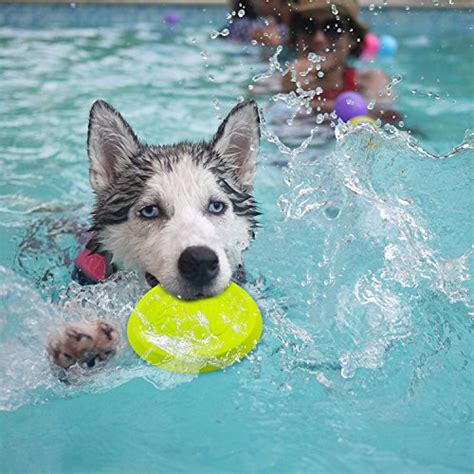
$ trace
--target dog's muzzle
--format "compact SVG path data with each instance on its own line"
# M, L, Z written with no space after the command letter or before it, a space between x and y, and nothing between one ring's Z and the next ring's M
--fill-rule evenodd
M217 254L209 248L204 246L193 246L185 249L182 253L178 261L178 268L181 275L184 279L196 286L202 286L211 282L219 273L219 260Z

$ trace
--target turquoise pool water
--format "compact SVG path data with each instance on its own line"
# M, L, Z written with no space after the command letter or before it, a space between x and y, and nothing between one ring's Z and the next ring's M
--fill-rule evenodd
M267 117L255 191L264 214L256 242L246 255L250 291L263 309L266 329L261 343L249 359L224 371L195 377L163 373L138 361L126 350L99 373L80 375L72 386L62 385L50 374L43 345L53 321L82 317L120 318L145 291L131 274L120 282L83 289L70 282L70 260L79 249L78 237L87 224L92 197L88 182L85 142L88 108L98 96L115 104L145 140L159 144L212 136L221 119L240 97L247 95L253 77L269 68L255 49L210 38L225 23L225 9L73 5L58 6L0 5L0 10L0 296L2 304L0 420L2 472L358 472L468 472L473 470L472 439L472 195L473 157L472 12L377 10L363 12L378 33L390 31L400 41L400 53L390 62L380 62L394 80L408 133L366 128L337 131L338 140L323 139L321 129L304 153L289 156L267 138L282 131L268 95L257 99ZM163 24L162 17L173 9L183 20L175 28ZM305 138L301 123L281 140L296 143Z

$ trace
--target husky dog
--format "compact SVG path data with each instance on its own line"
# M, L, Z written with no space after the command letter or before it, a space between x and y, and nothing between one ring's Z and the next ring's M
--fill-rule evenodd
M252 194L260 136L259 115L255 101L246 101L235 106L219 127L211 142L187 142L165 146L146 145L140 141L124 118L106 102L99 100L93 104L89 115L88 146L90 183L96 196L92 217L93 239L89 246L93 252L107 253L118 268L133 269L145 275L151 285L161 284L168 292L187 300L220 294L228 285L233 276L242 266L241 255L253 238L258 213ZM94 366L96 361L108 359L115 351L119 338L117 329L107 322L88 323L83 322L70 325L50 339L48 351L54 363L65 369L77 363Z

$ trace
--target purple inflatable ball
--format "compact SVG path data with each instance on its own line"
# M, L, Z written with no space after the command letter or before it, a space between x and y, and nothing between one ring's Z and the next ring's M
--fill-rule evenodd
M335 111L339 118L346 122L351 119L358 116L368 116L368 106L366 101L360 93L354 92L344 92L339 95L336 99L335 104Z
M175 12L171 12L167 14L166 14L164 18L164 22L169 25L173 25L177 24L180 20L179 14Z

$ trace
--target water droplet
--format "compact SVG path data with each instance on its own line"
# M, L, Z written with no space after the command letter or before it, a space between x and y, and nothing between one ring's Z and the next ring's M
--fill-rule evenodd
M376 102L375 100L371 100L368 104L368 110L373 110L375 106Z
M210 81L215 81L215 77L211 74L207 74L209 75L207 76Z
M195 44L197 40L194 36L192 39L191 37L191 43Z
M398 74L395 74L392 78L392 84L395 85L401 82L402 80L402 75Z
M278 387L280 391L285 392L289 392L293 391L293 387L289 384L285 382L286 383L283 383Z
M206 51L202 51L200 54L200 56L203 57L201 58L205 60L209 59L209 56L207 52Z
M406 6L405 9L406 11L410 11L412 9L408 6Z
M330 380L322 373L318 373L316 376L316 379L319 383L328 388L332 388L332 384ZM338 441L339 443L342 442L342 438L339 438Z
M219 100L217 98L213 100L213 103L216 110L220 110L221 107L220 104Z
M237 16L240 18L244 17L246 12L245 11L244 9L240 9L237 13Z
M370 3L369 6L369 11L373 11L375 9L375 5L374 3Z
M333 4L335 3L331 4L331 11L333 14L334 15L338 15L339 13L339 12L335 4Z
M328 219L332 220L336 219L339 215L340 213L340 209L337 207L333 206L329 206L325 208L325 214Z
M72 8L76 8L76 3L70 3L70 7Z
M225 28L223 30L219 31L212 31L210 35L211 39L215 39L220 36L225 37L227 37L230 33L229 29Z

